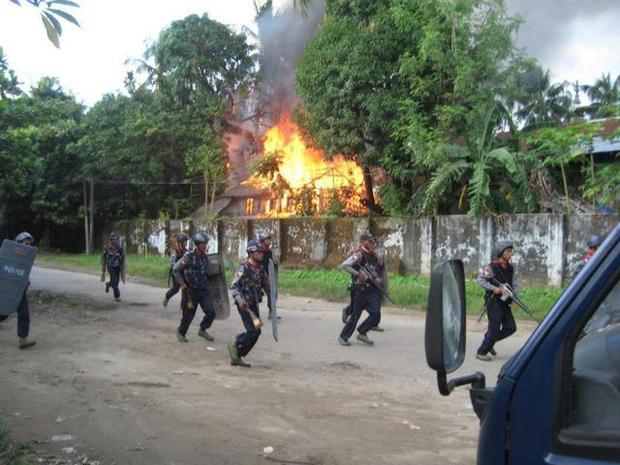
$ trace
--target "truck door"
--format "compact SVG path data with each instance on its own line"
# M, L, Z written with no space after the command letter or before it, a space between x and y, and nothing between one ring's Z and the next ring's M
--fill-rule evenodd
M508 464L532 464L575 465L620 463L620 244L616 243L603 261L571 286L564 311L560 313L541 343L519 374L515 375L516 383L510 405L507 436Z

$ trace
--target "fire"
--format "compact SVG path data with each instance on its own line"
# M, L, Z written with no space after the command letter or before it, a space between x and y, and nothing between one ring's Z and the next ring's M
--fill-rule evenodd
M360 214L365 210L361 202L364 197L364 186L362 169L358 164L341 156L334 157L330 160L326 160L323 151L307 146L299 129L289 118L285 118L265 133L263 144L264 156L258 163L255 173L246 183L261 188L268 188L271 196L263 214L270 216L284 216L292 214L311 214L322 213L337 205L345 214Z

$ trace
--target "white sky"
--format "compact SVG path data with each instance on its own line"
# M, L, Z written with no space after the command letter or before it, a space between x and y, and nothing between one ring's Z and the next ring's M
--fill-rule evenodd
M64 33L61 38L61 48L57 49L48 41L37 10L28 6L18 7L7 0L0 0L0 44L4 49L10 67L16 71L18 78L28 86L44 76L57 76L62 86L88 105L95 103L104 93L122 90L125 73L132 67L124 64L126 59L141 57L148 43L156 39L159 32L173 21L189 15L208 13L211 18L226 24L239 27L245 25L254 29L253 20L255 12L252 0L79 0L80 9L69 9L83 26L79 29L63 20ZM558 25L545 14L529 8L519 42L546 67L551 68L553 79L591 83L604 72L611 72L614 78L620 73L620 0L616 0L618 5L617 11L605 11L600 14L574 15ZM520 0L512 2L512 10L518 10L529 2ZM551 2L556 6L567 0L537 0L544 4ZM549 40L548 31L554 29L553 40ZM290 3L290 0L280 0L275 4Z

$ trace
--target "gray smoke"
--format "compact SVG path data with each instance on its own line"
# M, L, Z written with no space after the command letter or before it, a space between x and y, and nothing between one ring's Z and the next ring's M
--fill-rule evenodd
M275 1L274 6L264 12L257 21L260 52L261 80L256 90L238 111L237 118L236 131L227 136L227 149L232 168L229 183L232 187L248 177L250 158L260 150L260 138L266 129L274 125L283 116L290 115L297 102L295 91L295 74L297 62L307 43L313 36L324 15L324 5L322 0L315 0L305 16L296 11L291 0Z
M620 21L620 0L507 0L509 14L519 15L525 20L517 36L517 43L520 47L524 47L529 55L534 57L546 68L551 68L555 80L564 80L566 76L559 76L554 68L563 69L569 44L590 41L595 38L602 44L614 37L617 39ZM598 20L602 20L602 24L609 25L609 30L597 30L591 25Z
M313 36L320 22L324 16L324 8L323 1L315 0L305 17L292 7L292 1L281 2L280 6L275 5L273 9L265 13L258 21L258 32L262 55L261 60L262 78L259 103L263 105L267 114L266 124L270 125L274 123L282 116L289 114L297 102L294 88L296 67L299 58L303 52L306 45Z

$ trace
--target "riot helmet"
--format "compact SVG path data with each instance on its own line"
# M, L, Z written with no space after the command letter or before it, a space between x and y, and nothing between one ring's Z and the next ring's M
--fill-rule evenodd
M15 241L19 243L24 243L28 241L31 243L34 242L34 239L30 233L24 231L20 233L16 236Z

